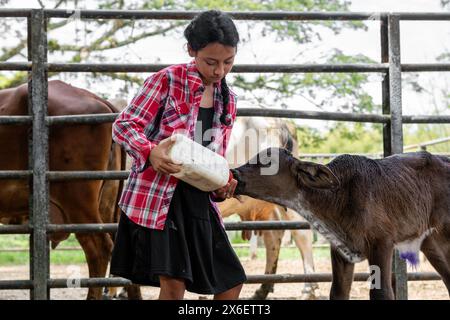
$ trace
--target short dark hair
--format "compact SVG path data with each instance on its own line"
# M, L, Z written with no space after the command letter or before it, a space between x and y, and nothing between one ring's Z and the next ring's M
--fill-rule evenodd
M198 14L189 24L184 31L184 35L188 42L188 44L192 50L197 51L202 49L208 45L208 44L217 42L225 46L237 47L239 40L239 35L236 27L233 21L229 15L223 12L216 10L209 10ZM228 112L229 94L229 90L226 82L225 77L221 81L221 87L223 102L223 111L220 118L222 123L229 124L230 119L226 117Z

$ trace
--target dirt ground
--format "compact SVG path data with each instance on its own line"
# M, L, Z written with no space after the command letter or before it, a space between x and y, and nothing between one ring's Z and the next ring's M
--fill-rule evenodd
M449 300L448 293L442 281L415 281L409 282L408 289L409 299L420 300ZM300 299L303 286L301 283L283 284L275 284L274 292L269 295L269 299L286 299L295 300ZM67 266L53 265L51 268L51 278L88 277L87 267L84 265L71 265ZM85 299L88 290L84 288L77 288L73 289L51 289L51 299L66 300L80 300ZM0 280L24 279L28 279L29 274L29 270L28 266L11 266L7 267L0 267ZM278 274L295 274L302 273L303 269L300 261L294 260L279 260ZM246 271L247 275L263 274L265 261L261 259L252 260L248 259L242 259L242 263ZM351 299L368 299L368 283L364 282L354 282L351 293ZM11 299L29 299L29 290L0 290L0 300ZM316 260L316 272L321 273L330 273L331 269L330 263L328 259ZM319 288L316 292L318 299L328 299L328 294L330 287L330 283L319 283ZM260 285L258 284L249 284L244 286L241 295L241 299L248 299ZM156 299L158 295L158 288L148 287L143 287L142 291L144 299ZM423 262L416 271L420 272L435 271L428 262ZM212 296L202 296L186 292L185 299L210 299ZM355 272L368 272L367 262L363 262L356 265Z

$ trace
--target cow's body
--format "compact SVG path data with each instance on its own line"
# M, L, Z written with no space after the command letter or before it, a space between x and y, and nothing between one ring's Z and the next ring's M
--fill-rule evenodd
M82 170L97 171L121 169L123 154L118 146L113 144L111 136L111 123L87 125L64 125L52 126L49 130L49 170L54 171ZM87 180L50 182L50 223L105 223L117 221L117 198L121 184L117 181ZM109 113L118 112L108 102L89 92L69 85L60 81L50 81L48 85L48 116ZM28 125L0 125L0 132L0 170L28 170ZM20 180L0 180L0 218L3 222L24 220L28 215L28 203L29 191L27 179ZM89 268L89 277L101 277L105 275L113 243L109 234L97 233L93 234L75 234L84 251ZM26 84L19 87L0 91L0 116L28 115L28 87ZM53 249L61 241L67 238L69 234L61 233L50 236ZM101 296L101 288L89 289L88 298L97 299Z

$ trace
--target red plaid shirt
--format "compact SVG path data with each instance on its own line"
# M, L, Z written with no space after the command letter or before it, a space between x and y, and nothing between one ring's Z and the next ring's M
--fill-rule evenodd
M113 125L113 139L122 146L133 159L133 163L129 177L119 201L119 206L131 220L140 225L154 229L163 229L171 201L178 179L172 176L158 173L149 165L148 158L151 150L162 140L170 136L175 131L182 130L193 140L196 121L204 87L194 61L190 63L170 66L158 72L147 78L137 94L130 103L118 116ZM223 108L220 82L214 85L214 110L212 143L207 147L224 156L236 115L236 95L230 91L227 117L229 124L225 125L220 122L220 118ZM211 204L222 221L219 211L214 201L210 199Z

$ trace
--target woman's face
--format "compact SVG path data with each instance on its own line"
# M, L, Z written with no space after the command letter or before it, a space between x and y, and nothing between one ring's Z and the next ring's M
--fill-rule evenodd
M188 45L189 55L195 58L197 68L205 85L209 85L216 82L220 82L228 73L231 69L233 65L236 52L236 47L226 46L216 42L209 44L205 47L197 51L192 50Z

